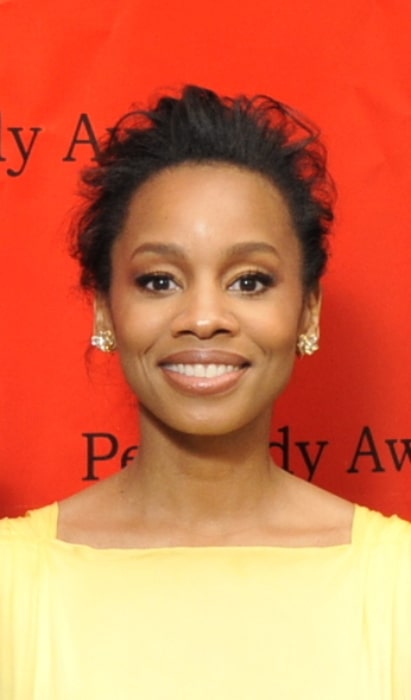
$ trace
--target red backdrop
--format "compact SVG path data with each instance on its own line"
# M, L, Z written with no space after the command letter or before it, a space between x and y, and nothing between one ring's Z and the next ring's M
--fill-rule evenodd
M268 93L301 109L322 127L339 193L333 254L326 280L321 352L300 362L293 383L277 407L272 433L273 455L280 464L320 485L362 503L411 518L410 291L409 201L411 188L411 133L410 50L411 6L404 0L347 0L341 3L267 0L211 0L207 3L150 0L48 1L4 0L0 2L1 51L0 60L0 201L2 241L0 379L0 515L15 514L66 495L119 468L132 454L138 438L133 399L125 392L115 360L100 357L88 364L85 356L91 327L91 311L76 288L76 269L66 252L66 234L80 167L93 156L92 141L134 102L144 101L163 88L194 81L225 93Z

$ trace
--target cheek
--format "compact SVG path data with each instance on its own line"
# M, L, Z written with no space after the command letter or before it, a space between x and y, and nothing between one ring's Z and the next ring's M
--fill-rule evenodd
M163 331L161 317L149 304L136 301L133 294L123 295L114 293L111 300L112 318L112 323L118 346L120 353L129 351L142 352L150 347L161 335Z
M300 320L300 314L297 313L297 306L280 305L262 310L257 310L249 321L248 326L250 334L253 335L257 343L263 348L274 351L282 349L286 350L295 346Z
M144 355L155 343L161 335L161 329L156 319L148 319L143 317L144 320L142 322L134 316L128 320L116 325L114 329L120 354Z

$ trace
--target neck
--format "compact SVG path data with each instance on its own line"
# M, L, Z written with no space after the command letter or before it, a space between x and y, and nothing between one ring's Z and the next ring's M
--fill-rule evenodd
M147 415L143 409L141 413L141 444L137 460L126 469L124 475L124 491L130 503L146 516L181 524L187 527L206 526L212 523L221 528L224 522L232 523L236 518L254 514L263 502L272 483L274 472L268 449L270 421L270 414L254 424L227 435L220 436L182 435L157 422L151 415Z

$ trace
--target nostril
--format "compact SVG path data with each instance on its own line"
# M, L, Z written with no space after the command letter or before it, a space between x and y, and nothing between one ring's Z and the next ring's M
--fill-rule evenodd
M217 335L228 335L233 332L229 328L217 327L213 326L209 324L204 324L202 325L192 326L188 328L182 328L176 331L176 335L194 335L200 338L206 338L213 337Z

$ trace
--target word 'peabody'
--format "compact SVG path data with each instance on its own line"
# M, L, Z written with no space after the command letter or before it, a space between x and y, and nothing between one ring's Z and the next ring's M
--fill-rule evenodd
M350 474L359 474L361 470L383 473L393 468L400 473L408 462L411 467L411 438L393 439L384 439L382 444L378 444L369 426L365 426L362 430L346 471ZM300 464L305 470L308 481L313 481L319 466L324 462L324 457L330 442L326 440L311 441L291 439L291 426L285 426L277 430L281 437L270 442L270 446L275 460L278 465L293 474L292 464ZM101 462L116 462L120 468L124 468L137 454L138 444L122 449L118 438L111 432L86 432L81 434L86 442L86 471L82 479L87 482L101 479L98 473Z

